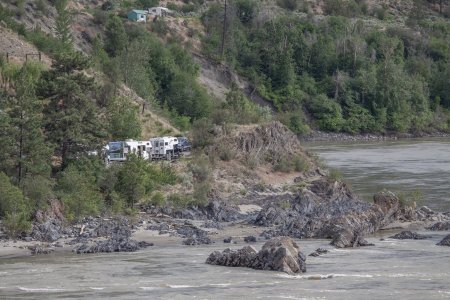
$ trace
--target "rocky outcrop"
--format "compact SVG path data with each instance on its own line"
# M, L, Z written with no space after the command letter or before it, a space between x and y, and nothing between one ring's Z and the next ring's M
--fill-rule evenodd
M244 238L244 242L249 243L253 243L257 242L257 238L254 236L248 236Z
M313 252L309 254L309 256L316 257L320 256L320 255L328 253L328 250L323 248L319 248L317 249Z
M53 219L45 222L41 224L34 224L32 232L30 236L36 240L47 242L53 242L61 238L63 229L61 220L57 219Z
M82 242L75 247L74 246L73 252L80 254L88 253L111 252L133 252L146 247L154 245L146 242L138 242L134 240L130 239L131 231L128 227L124 226L118 226L113 229L111 237L106 240L100 241L93 241L86 238L78 240Z
M235 205L221 201L215 200L203 207L193 206L183 209L174 209L167 207L162 208L156 207L141 207L141 209L145 210L147 213L155 215L165 215L170 216L174 218L196 220L209 220L209 224L218 227L222 226L216 222L229 222L233 221L242 220L246 218L247 216L241 213L236 205Z
M420 240L430 238L430 236L422 235L415 232L407 231L403 231L393 236L390 236L390 238L404 240L402 239L407 239Z
M253 246L247 246L238 250L233 250L227 249L222 252L216 251L210 254L210 255L206 261L207 264L216 265L236 267L246 267L255 269L279 271L291 274L306 272L306 258L302 252L301 253L299 247L290 237L278 237L267 241L258 253Z
M47 246L36 245L33 245L28 247L28 248L31 252L32 255L51 254L50 253L54 252L54 248L46 247Z
M438 243L437 244L437 245L442 246L446 246L450 247L450 234L446 236Z
M439 222L435 223L432 225L426 228L427 230L438 231L445 231L450 230L450 221L445 221L447 222Z
M399 211L400 207L400 202L396 195L389 191L383 191L374 195L373 200L374 198L374 204L378 206L381 210L383 214L382 226L386 225L397 219L396 216Z
M187 245L191 246L198 245L207 244L211 244L213 243L211 239L209 237L203 236L199 236L201 237L191 237L183 241L183 245Z
M222 241L225 243L231 243L233 241L232 237L227 237L229 238L226 238Z
M331 244L340 248L372 245L364 241L364 236L378 230L383 226L396 219L399 208L398 198L391 193L383 192L375 195L373 204L360 200L344 183L328 181L325 177L312 182L308 188L304 188L289 204L289 208L283 208L273 202L263 207L255 221L256 225L271 226L276 226L276 229L265 231L262 236L268 238L283 235L298 238L327 238L332 240Z

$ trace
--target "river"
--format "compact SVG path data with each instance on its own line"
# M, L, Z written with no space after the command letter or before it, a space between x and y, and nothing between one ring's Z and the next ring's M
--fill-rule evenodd
M367 238L376 246L352 249L333 249L327 240L297 240L306 255L319 247L327 248L331 252L319 257L307 257L307 273L296 276L290 276L283 273L206 265L204 261L213 250L221 250L231 245L219 242L212 245L187 247L179 245L173 246L158 245L133 253L78 255L70 253L54 253L49 255L32 257L0 259L0 299L409 299L450 299L450 248L434 245L449 232L421 232L433 236L425 240L394 240L387 237L394 233L384 231ZM400 191L404 189L416 189L419 183L427 205L437 208L447 206L449 199L448 189L450 164L450 141L404 141L372 144L330 145L318 144L308 145L309 150L317 153L331 166L339 169L355 189L365 195L369 195L383 187ZM239 249L241 245L230 246Z
M331 144L327 143L315 143L307 144L306 148L324 161L325 165L340 172L344 180L359 194L370 201L375 193L385 188L409 199L418 200L418 205L426 205L433 209L440 210L450 210L450 139L430 139L428 140L408 140L380 142Z

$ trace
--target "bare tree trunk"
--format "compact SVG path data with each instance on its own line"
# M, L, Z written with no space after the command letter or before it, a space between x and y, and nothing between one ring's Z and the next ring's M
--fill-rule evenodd
M21 111L20 120L21 120L20 129L19 151L19 156L18 175L18 182L20 183L22 179L23 167L23 160L22 162L23 154L23 120L24 116L23 115L23 111Z

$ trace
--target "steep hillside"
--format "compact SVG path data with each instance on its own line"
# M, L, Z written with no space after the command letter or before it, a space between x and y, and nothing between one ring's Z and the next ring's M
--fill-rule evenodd
M20 64L26 61L27 57L27 54L32 54L28 56L30 60L39 60L39 51L36 47L25 40L21 37L15 32L7 28L0 24L0 52L6 56L6 52L10 61ZM47 66L51 66L51 60L45 53L41 53L41 62Z

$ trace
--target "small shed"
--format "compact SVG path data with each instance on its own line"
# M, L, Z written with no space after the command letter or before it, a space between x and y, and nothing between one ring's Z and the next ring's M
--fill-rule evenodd
M153 16L165 16L170 14L171 12L170 10L164 7L150 7L152 8L148 8L148 15Z
M133 21L140 22L146 22L147 20L147 16L148 12L144 10L131 10L127 15L128 19Z

